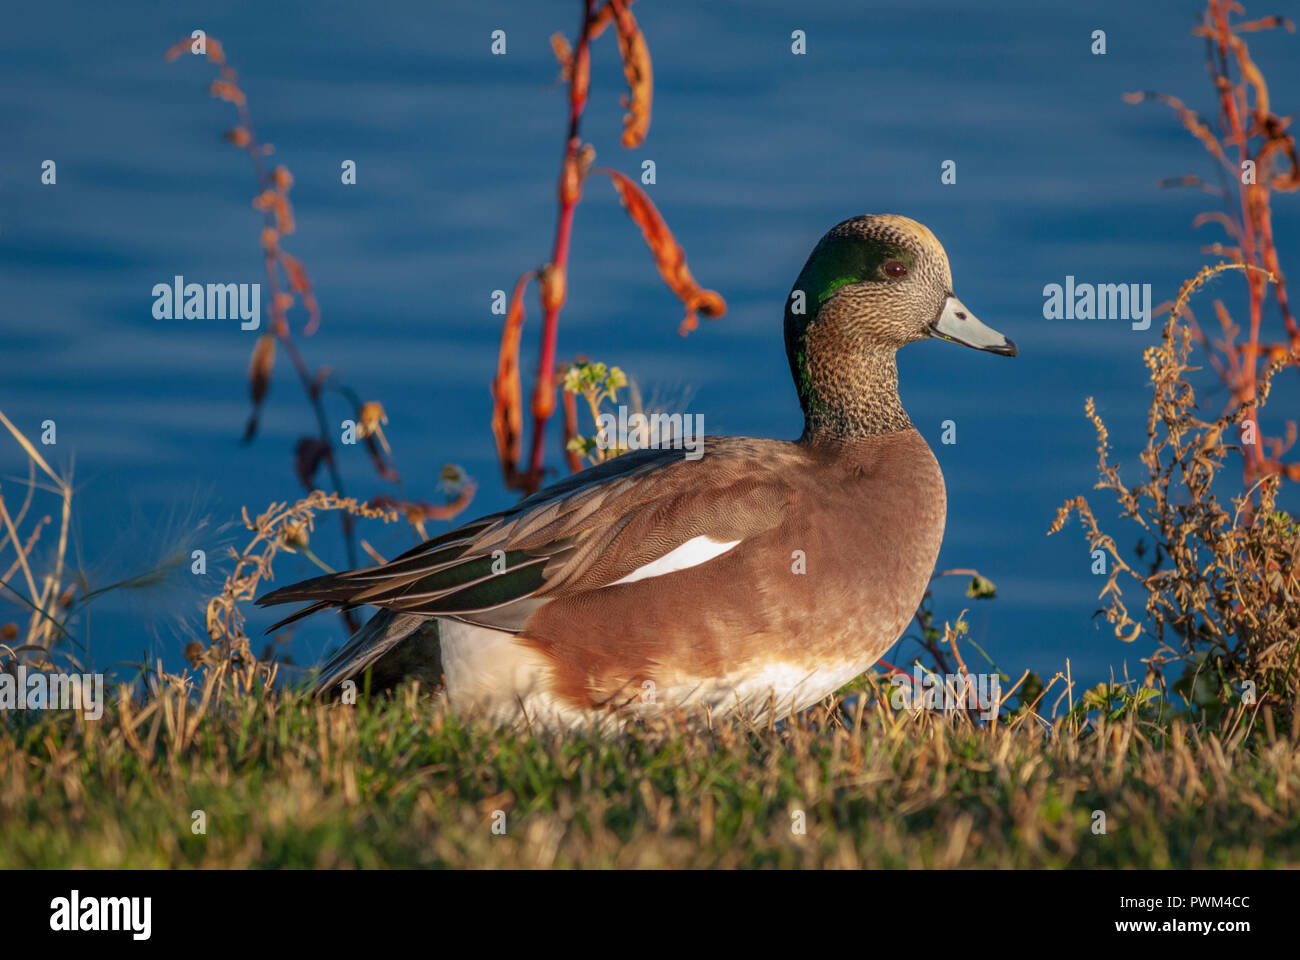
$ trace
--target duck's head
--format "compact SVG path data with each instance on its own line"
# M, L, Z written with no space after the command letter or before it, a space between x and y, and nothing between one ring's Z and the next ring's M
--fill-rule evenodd
M1001 355L1016 356L1015 343L979 321L955 296L947 256L937 237L925 226L904 216L883 214L854 217L835 226L818 242L793 287L785 310L785 339L788 356L809 432L848 436L886 432L911 426L898 400L895 351L906 344L933 337Z

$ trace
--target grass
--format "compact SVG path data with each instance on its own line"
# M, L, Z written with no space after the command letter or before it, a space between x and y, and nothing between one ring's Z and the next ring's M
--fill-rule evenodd
M144 708L120 694L96 724L69 712L29 712L0 727L0 858L2 868L487 867L867 867L1275 867L1300 865L1300 729L1275 731L1268 712L1215 733L1177 719L1159 724L1128 715L1079 724L1077 712L1050 722L973 726L962 713L894 713L883 700L860 698L815 708L788 724L760 730L733 721L707 729L557 737L493 728L451 713L410 686L395 697L355 706L325 705L254 682L251 690L224 668L214 668L192 689L178 678L156 682ZM195 811L206 816L206 833L195 832Z

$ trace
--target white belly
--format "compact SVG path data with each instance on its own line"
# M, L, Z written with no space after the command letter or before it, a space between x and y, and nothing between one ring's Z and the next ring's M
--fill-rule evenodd
M629 702L622 716L574 707L550 692L549 668L544 655L517 641L512 634L444 619L439 623L442 661L448 702L454 710L476 714L493 723L520 723L548 729L579 729L592 725L621 727L630 716L652 717L667 710L698 714L706 712L716 717L737 713L763 723L773 714L779 718L812 706L865 671L871 663L846 662L816 667L778 662L765 664L735 675L704 678L681 678L649 688L629 691Z
M442 664L448 702L457 711L474 713L493 723L533 722L547 727L558 726L567 727L584 721L583 712L566 706L549 693L548 665L541 654L519 642L513 634L450 620L440 620L439 627Z
M670 687L662 697L668 705L690 712L706 711L715 716L735 713L761 724L771 716L779 719L814 705L866 671L872 663L844 662L812 666L777 661L767 663L739 673Z

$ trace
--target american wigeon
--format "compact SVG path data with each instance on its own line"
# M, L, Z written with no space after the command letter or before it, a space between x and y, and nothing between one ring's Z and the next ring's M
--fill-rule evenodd
M311 602L283 624L325 607L371 605L381 608L321 669L316 688L325 693L371 669L371 687L387 687L410 675L439 683L453 708L477 710L493 719L565 727L665 710L783 716L813 704L865 671L899 638L920 602L936 561L945 524L946 494L940 467L899 401L896 349L930 336L1013 357L1015 344L977 320L954 295L946 252L928 228L903 216L871 214L842 222L822 237L796 280L784 312L785 346L806 424L798 441L706 437L701 459L686 459L679 449L636 450L575 474L502 511L437 537L380 566L320 577L271 592L258 603Z

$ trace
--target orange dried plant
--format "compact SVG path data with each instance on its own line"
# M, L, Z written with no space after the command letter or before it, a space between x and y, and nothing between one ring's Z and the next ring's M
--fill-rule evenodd
M569 121L558 186L559 212L551 258L536 270L524 274L517 282L502 333L497 369L491 387L493 400L492 427L504 480L509 488L531 493L540 487L544 470L544 441L547 424L556 409L555 394L559 368L556 353L559 314L567 298L567 281L574 212L582 196L582 187L594 160L594 148L581 142L580 124L590 88L590 43L602 34L607 26L614 24L629 91L623 102L628 111L620 143L628 149L642 144L649 129L654 79L647 42L630 10L633 0L609 0L598 6L595 0L581 0L582 16L575 45L558 33L551 38L563 82L568 85ZM701 289L686 266L685 255L648 197L634 182L613 170L600 170L611 178L632 219L640 226L663 278L686 305L686 317L679 329L684 335L697 326L699 313L714 319L725 314L725 300L714 291ZM522 296L528 283L538 280L543 316L538 364L534 378L531 406L533 429L527 464L523 458L523 390L518 366L523 316ZM571 470L581 462L566 453Z
M357 425L357 438L362 440L378 477L399 487L400 496L376 498L372 501L403 512L421 537L425 536L422 524L427 519L450 519L465 509L474 496L474 483L464 482L446 504L436 506L407 499L383 426L388 422L381 403L363 400L351 389L335 380L329 368L309 369L288 322L288 313L299 302L308 319L300 333L309 337L319 329L321 316L313 285L304 264L284 248L284 239L295 232L296 226L290 194L294 181L291 172L283 164L268 168L266 158L274 149L260 141L253 125L247 97L218 40L205 37L205 51L196 50L196 38L184 38L167 51L166 60L173 61L186 53L203 52L219 73L209 90L213 96L235 105L239 124L224 134L225 141L247 152L253 163L259 189L251 205L265 217L260 237L271 307L270 332L262 334L255 343L249 365L251 412L245 431L245 443L253 439L274 372L278 344L289 357L314 415L317 433L300 437L295 446L294 472L309 493L316 488L316 476L322 466L328 470L335 497L347 502L323 401L326 386L346 397ZM358 565L352 515L369 516L363 511L339 509L349 566Z
M1288 477L1300 474L1300 467L1282 461L1295 438L1295 423L1287 423L1282 436L1263 436L1256 418L1255 403L1263 364L1280 359L1288 366L1300 345L1300 330L1289 304L1285 277L1280 269L1272 222L1271 193L1290 193L1300 189L1300 162L1289 119L1274 114L1264 76L1251 57L1243 35L1280 27L1294 33L1294 23L1276 15L1254 20L1233 20L1245 11L1235 0L1209 0L1200 24L1191 32L1205 41L1208 66L1218 100L1218 113L1213 124L1175 97L1150 91L1125 94L1127 102L1157 101L1170 107L1216 162L1225 187L1210 191L1224 195L1228 209L1203 213L1194 220L1195 227L1213 223L1223 228L1230 243L1211 243L1205 250L1243 268L1248 294L1248 324L1244 342L1237 341L1241 331L1222 299L1213 302L1221 333L1213 339L1203 331L1190 311L1185 314L1193 337L1206 352L1212 366L1229 389L1228 409L1249 407L1241 432L1246 487L1267 474ZM1273 338L1265 338L1264 319L1270 295L1276 304L1284 328ZM1208 186L1197 177L1164 180L1166 185Z

